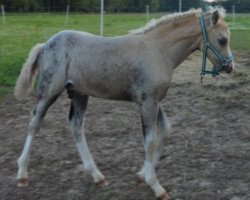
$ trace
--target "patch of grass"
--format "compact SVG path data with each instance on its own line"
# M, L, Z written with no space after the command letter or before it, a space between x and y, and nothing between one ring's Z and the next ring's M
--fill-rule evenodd
M13 87L11 86L12 87L8 86L0 86L0 100L2 96L6 94L9 94L13 92Z
M244 29L250 29L250 23L249 18L250 20L250 15L248 14L236 14L235 18L233 15L229 15L226 17L226 21L228 22L231 27L239 28Z
M250 30L231 30L231 46L233 50L241 50L245 51L250 52Z
M229 26L231 30L231 48L234 50L241 50L245 51L250 52L250 36L249 38L250 32L250 15L246 14L241 14L243 15L238 14L234 19L234 17L230 15L227 18L226 16L226 20L229 24Z

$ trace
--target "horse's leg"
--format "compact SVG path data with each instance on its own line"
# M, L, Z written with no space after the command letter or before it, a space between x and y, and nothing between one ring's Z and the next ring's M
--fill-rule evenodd
M156 165L159 160L164 147L167 141L167 137L169 136L169 132L171 128L171 125L167 117L166 116L164 111L162 107L160 105L157 117L157 125L158 139L158 143L157 150L155 158L155 163Z
M163 109L160 105L159 108L157 116L157 136L158 134L157 143L157 149L156 154L154 157L154 164L156 165L159 160L163 149L166 143L169 131L171 127L171 125L165 114L164 110ZM140 180L141 181L145 182L145 166L144 165L138 174L137 174Z
M156 129L157 113L158 115L159 103L157 102L152 100L148 100L143 102L141 107L140 108L142 124L144 137L145 160L144 163L145 177L145 181L152 189L155 193L156 197L162 199L162 200L166 200L168 199L168 195L164 188L161 186L157 178L156 179L155 167L155 163L156 157L155 159L157 148L157 141L158 139Z
M31 152L31 146L33 138L34 135L39 131L42 120L44 117L48 109L54 102L57 99L58 95L56 95L50 98L44 98L44 97L40 99L39 100L33 112L33 115L31 121L29 122L28 129L28 133L23 150L21 155L18 160L18 162L17 185L20 187L29 185L28 173L27 168L29 160L30 150Z
M84 131L84 117L87 106L88 98L88 96L82 96L74 92L70 91L71 93L72 100L71 105L69 116L69 120L72 132L73 132L76 141L76 145L78 150L85 170L91 174L93 178L95 183L100 186L104 186L108 184L108 183L103 175L99 170L96 165L88 147L85 136Z

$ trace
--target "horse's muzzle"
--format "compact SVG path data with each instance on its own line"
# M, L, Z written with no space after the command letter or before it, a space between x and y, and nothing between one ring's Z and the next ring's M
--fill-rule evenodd
M226 66L226 71L225 69L226 73L230 74L233 70L233 68L229 66Z
M234 61L231 61L226 67L226 73L228 73L228 74L232 72L234 68Z
M233 61L229 63L228 64L221 68L220 72L225 72L229 74L233 71L234 67L234 62Z

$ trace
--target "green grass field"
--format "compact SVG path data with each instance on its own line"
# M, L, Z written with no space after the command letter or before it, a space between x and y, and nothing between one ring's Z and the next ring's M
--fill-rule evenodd
M250 52L250 14L248 15L244 14L240 15L240 14L235 17L235 22L232 21L234 21L232 16L228 16L226 19L226 20L229 24L231 31L231 48L234 50L242 50L248 52Z
M37 43L43 43L49 39L52 35L61 30L70 29L91 32L89 33L100 34L100 16L96 14L73 14L69 16L68 23L66 26L65 21L65 15L61 14L10 14L6 16L6 22L5 26L0 20L0 95L5 94L11 91L15 83L15 81L26 58L32 46L33 46ZM104 36L113 36L127 34L127 31L141 26L146 23L146 18L145 14L106 14L104 21ZM233 50L240 50L249 51L250 47L250 15L246 15L242 16L236 17L237 26L242 29L235 29L231 30L232 34L232 40L231 45ZM149 18L158 18L163 14L151 14ZM233 18L229 16L226 20L232 24L233 24ZM244 28L241 27L249 28L249 30Z

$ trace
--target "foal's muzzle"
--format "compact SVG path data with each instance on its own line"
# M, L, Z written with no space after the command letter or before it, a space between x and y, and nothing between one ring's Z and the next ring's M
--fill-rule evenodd
M226 74L227 72L228 74L232 72L233 71L233 67L228 65L228 66L225 67Z
M225 72L229 74L233 71L234 67L234 63L232 60L231 62L225 65L220 68L219 72Z

